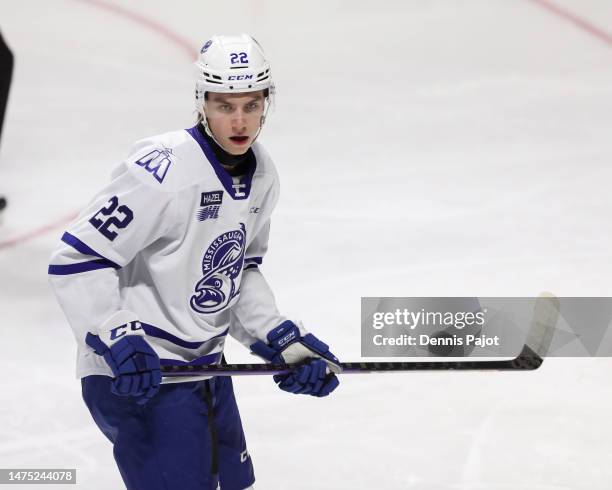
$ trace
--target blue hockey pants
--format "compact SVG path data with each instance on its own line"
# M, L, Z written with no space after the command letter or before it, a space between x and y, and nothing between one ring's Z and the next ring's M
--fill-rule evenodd
M221 490L242 490L252 485L255 480L251 459L247 451L245 439L230 377L219 377L203 381L166 384L161 385L159 392L144 406L138 405L133 397L113 395L110 390L112 377L93 375L82 378L82 391L85 402L95 422L114 447L114 456L127 490L215 490L220 486Z

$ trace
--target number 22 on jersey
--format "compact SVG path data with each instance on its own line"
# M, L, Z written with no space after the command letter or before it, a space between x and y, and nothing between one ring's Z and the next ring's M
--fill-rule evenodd
M131 209L125 205L119 205L118 197L114 196L108 201L106 206L99 210L89 221L98 231L112 242L117 236L117 232L112 230L111 227L115 227L118 229L126 228L129 223L133 220L133 213Z

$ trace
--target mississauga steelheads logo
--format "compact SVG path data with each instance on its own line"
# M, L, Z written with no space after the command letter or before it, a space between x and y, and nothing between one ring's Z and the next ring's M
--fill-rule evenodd
M195 287L195 294L191 297L190 304L193 310L199 313L209 314L217 312L225 308L238 293L238 287L236 283L243 266L245 238L245 226L242 222L239 229L224 233L215 239L204 253L202 263L203 278L199 280Z

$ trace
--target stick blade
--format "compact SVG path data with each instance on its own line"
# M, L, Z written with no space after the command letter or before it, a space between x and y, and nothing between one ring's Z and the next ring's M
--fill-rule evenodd
M540 294L536 300L530 329L525 345L542 359L547 354L552 341L553 336L559 313L560 303L558 298L551 293L545 292Z

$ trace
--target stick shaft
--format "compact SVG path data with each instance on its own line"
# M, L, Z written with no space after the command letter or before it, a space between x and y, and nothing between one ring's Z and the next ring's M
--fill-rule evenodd
M520 354L516 358L508 360L494 360L476 361L472 360L450 361L373 362L353 362L341 363L342 374L356 374L382 372L439 371L532 371L540 367L551 343L554 329L558 319L559 309L559 299L548 293L543 293L537 298L527 340ZM254 364L237 364L196 366L192 365L162 365L162 373L164 377L230 376L253 375L271 375L288 373L300 365L290 364L283 364L277 365L258 363Z
M544 360L526 346L517 358L508 360L474 361L421 361L399 362L351 362L341 363L342 374L359 374L381 372L438 371L526 371L538 369ZM289 364L268 364L256 363L254 364L235 364L196 366L186 365L168 365L162 366L162 376L167 377L218 376L266 375L285 374L298 366Z

